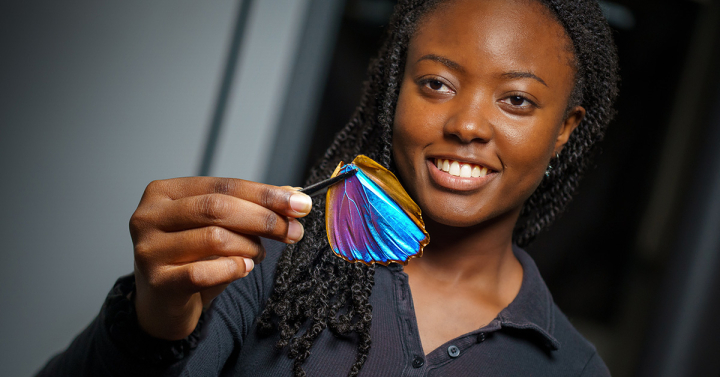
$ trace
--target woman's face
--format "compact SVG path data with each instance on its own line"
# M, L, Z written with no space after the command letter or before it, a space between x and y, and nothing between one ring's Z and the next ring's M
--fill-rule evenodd
M524 202L540 183L550 160L560 150L584 115L584 110L578 106L566 116L567 102L574 84L571 43L562 28L538 2L497 0L458 0L442 6L425 16L411 40L394 121L393 152L399 175L405 187L422 208L424 217L449 226L470 226L503 216L515 221Z

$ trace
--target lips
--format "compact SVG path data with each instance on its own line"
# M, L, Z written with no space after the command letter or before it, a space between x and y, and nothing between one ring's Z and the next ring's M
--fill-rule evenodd
M450 159L436 158L426 159L426 162L431 180L440 187L454 191L472 191L480 189L496 176L497 171L492 170L485 166L464 161Z

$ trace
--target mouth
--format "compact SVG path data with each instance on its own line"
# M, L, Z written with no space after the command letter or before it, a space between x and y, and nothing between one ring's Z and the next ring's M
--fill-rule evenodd
M468 192L480 189L496 176L496 171L485 166L465 161L441 158L431 158L426 160L431 180L438 186L455 192L464 191Z
M436 158L432 160L438 169L453 176L465 178L475 178L484 177L488 174L489 170L487 167L480 165L458 161L456 160Z

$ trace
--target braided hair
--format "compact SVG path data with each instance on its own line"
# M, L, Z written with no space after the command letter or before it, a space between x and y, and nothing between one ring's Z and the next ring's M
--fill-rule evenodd
M288 357L294 359L294 375L306 376L301 364L309 357L312 344L325 329L339 336L357 335L357 355L348 375L356 377L367 358L371 344L370 330L372 315L370 297L374 282L375 266L347 262L335 256L328 245L324 220L325 198L315 199L311 213L301 220L306 230L304 238L296 244L288 246L278 261L273 291L258 322L258 331L265 334L279 333L278 349L288 348ZM568 102L568 109L581 104L586 110L585 117L571 135L561 155L550 162L554 168L525 203L512 240L520 246L526 246L563 211L575 192L597 144L603 137L606 127L614 115L612 105L618 92L617 57L610 30L597 3L592 0L540 0L565 30L572 43L575 69L575 85ZM340 161L350 162L357 154L363 153L393 171L391 146L393 119L400 89L409 41L422 17L444 0L400 0L387 27L385 40L376 59L370 63L360 102L348 124L337 134L332 144L311 171L305 184L312 184L328 177Z

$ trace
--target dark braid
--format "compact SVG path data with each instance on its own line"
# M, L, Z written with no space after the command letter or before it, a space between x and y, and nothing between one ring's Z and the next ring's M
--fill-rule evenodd
M590 0L575 1L543 0L541 1L563 27L573 44L574 62L576 66L576 81L568 106L582 105L586 110L586 114L580 125L574 130L559 157L551 160L553 168L537 189L526 202L523 209L522 218L515 229L514 240L519 246L526 246L544 229L554 222L558 215L562 213L576 191L582 176L588 167L599 142L603 139L605 131L615 112L612 106L618 92L617 54L610 30L597 2Z
M372 310L369 299L374 283L375 267L348 263L334 255L329 247L325 231L325 198L314 199L312 213L300 220L305 228L305 237L297 244L288 246L278 262L274 289L259 320L259 331L266 334L279 331L278 349L288 347L288 356L294 359L295 376L305 376L302 365L309 355L313 343L326 328L336 335L345 336L357 334L358 350L356 359L348 374L356 377L367 358L371 344L370 333ZM513 240L522 246L528 244L543 229L550 225L570 200L588 163L588 159L613 115L612 103L617 93L617 58L609 29L597 3L587 0L543 1L562 25L573 42L576 70L576 84L568 105L582 104L587 111L586 117L572 134L560 158L551 162L554 168L526 203L523 210L523 221L516 229ZM408 45L420 18L442 1L399 0L388 26L385 40L376 59L369 66L361 100L350 121L336 136L332 144L311 171L306 185L328 178L340 161L350 162L357 154L363 153L393 171L392 150L392 125L403 74Z

